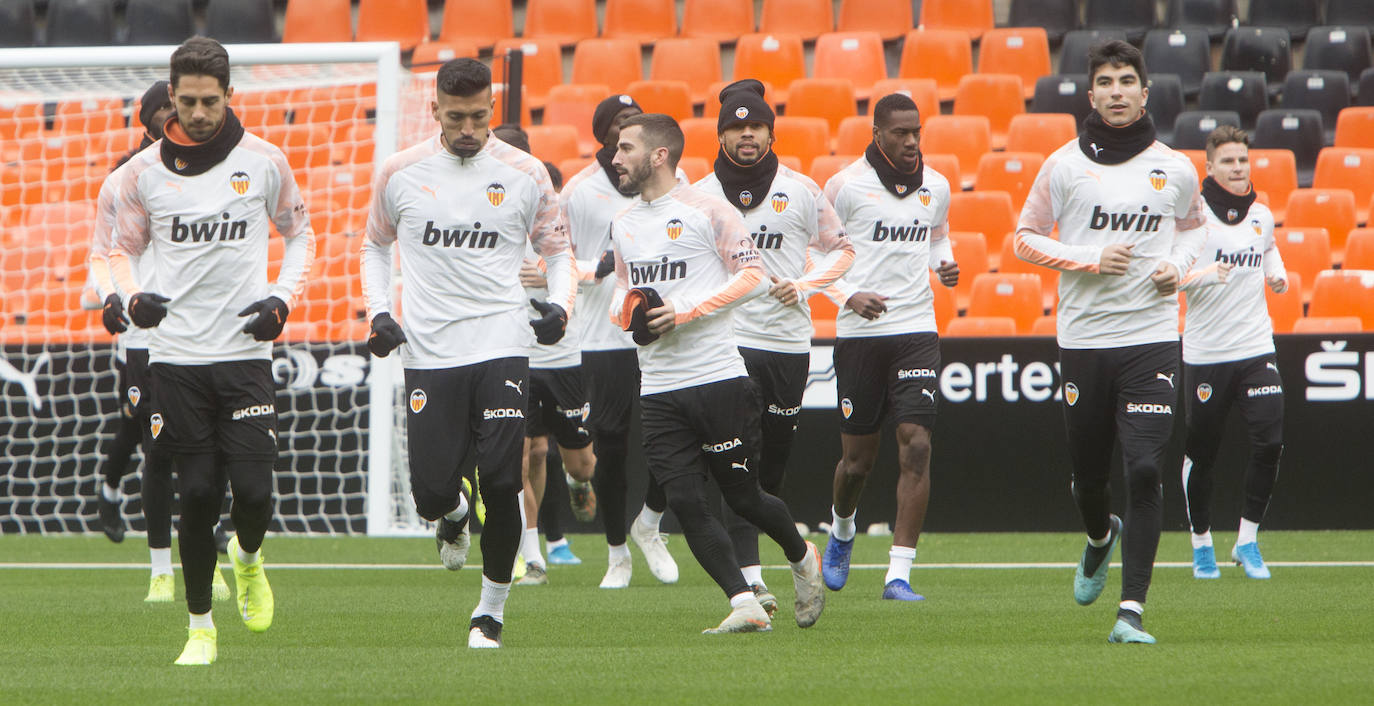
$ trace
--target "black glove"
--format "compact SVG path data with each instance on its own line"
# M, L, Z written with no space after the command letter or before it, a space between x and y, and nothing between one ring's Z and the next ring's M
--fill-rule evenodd
M124 305L118 294L112 293L105 300L102 315L102 322L106 330L112 335L127 331L129 320L124 313Z
M289 309L284 301L274 296L269 296L246 307L238 313L239 318L258 314L246 323L242 330L243 333L251 334L256 341L274 341L281 333L289 313Z
M565 310L558 304L531 299L530 303L543 317L529 321L535 332L537 343L545 345L553 345L563 338L566 330L567 316Z
M170 298L155 293L141 292L131 298L128 308L128 314L134 324L141 328L150 328L158 326L168 312L165 303L170 301Z
M388 313L379 313L372 321L372 330L367 343L369 349L375 356L383 358L400 345L408 341L401 327L392 318Z
M646 311L663 306L664 302L659 294L654 289L647 287L632 288L626 295L622 311L628 309L630 313L628 326L625 330L632 332L632 337L635 343L642 346L654 342L660 336L651 332L648 327Z
M614 250L607 249L599 261L595 271L595 278L599 280L611 274L615 268Z

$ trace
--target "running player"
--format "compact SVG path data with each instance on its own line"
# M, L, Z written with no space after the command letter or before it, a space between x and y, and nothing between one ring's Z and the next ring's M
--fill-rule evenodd
M1264 287L1281 294L1288 289L1286 271L1273 235L1274 219L1268 208L1257 202L1250 178L1248 135L1236 127L1222 126L1213 131L1206 141L1207 175L1201 190L1206 206L1207 240L1197 265L1181 282L1188 303L1183 338L1184 387L1187 433L1182 479L1192 533L1194 576L1200 579L1220 578L1211 536L1210 506L1215 463L1227 414L1233 405L1238 407L1249 431L1250 453L1244 482L1245 496L1237 540L1230 554L1250 578L1265 579L1271 577L1258 549L1257 532L1270 500L1283 447L1283 395Z
M742 219L726 203L674 178L684 142L680 126L665 114L643 114L624 121L612 165L620 177L623 190L641 194L638 201L613 219L611 236L615 260L616 288L611 314L640 343L641 401L646 457L680 523L694 556L730 599L732 611L711 633L770 631L771 620L740 571L725 529L709 510L706 494L708 477L715 479L726 502L734 511L763 530L782 547L792 567L796 592L795 619L800 627L810 627L819 617L825 603L816 548L799 534L783 501L760 490L756 473L760 422L759 400L736 345L731 307L764 288L766 273Z
M774 112L764 98L764 85L753 79L736 82L722 89L718 128L719 150L713 173L696 184L698 188L729 203L739 211L772 282L767 294L742 303L734 315L736 336L748 373L762 393L762 441L756 462L761 490L779 497L809 369L811 322L807 296L828 286L852 264L855 253L829 201L809 177L781 165L772 149ZM777 608L776 598L766 589L759 557L757 528L731 511L726 504L722 511L741 570L770 617ZM808 248L822 255L821 262L811 263Z
M590 408L587 426L592 435L596 460L593 478L608 546L608 568L599 587L613 589L629 587L633 565L626 541L627 459L632 412L639 389L639 363L630 337L599 314L610 308L614 285L608 228L614 215L638 201L634 192L624 192L612 163L622 122L642 110L628 95L612 95L598 104L593 116L593 134L602 145L595 162L572 177L559 197L574 248L582 256L578 267L584 282L580 294L589 315L578 319L576 333L581 341L583 378ZM653 476L649 474L643 508L629 524L629 534L643 553L653 576L665 583L675 583L680 573L658 529L668 502Z
M481 598L470 619L468 645L473 648L500 648L505 604L522 533L519 502L530 340L552 345L562 338L576 292L575 271L553 189L542 162L488 134L494 105L489 68L466 57L447 62L438 70L432 112L440 134L388 158L376 179L362 255L363 282L372 328L368 347L382 357L401 345L409 414L407 428L412 491L420 517L437 522L436 539L441 560L448 569L460 569L467 559L469 500L460 491L465 457L474 451L486 513L482 535L483 571ZM535 303L540 318L527 320L519 274L527 239L547 264L551 301ZM404 327L391 317L392 245L400 246Z
M874 108L873 138L864 155L828 181L825 191L857 249L855 265L830 289L840 307L834 356L841 421L842 455L834 474L831 530L824 557L824 579L831 590L840 590L847 581L853 543L857 505L878 454L884 420L890 416L896 422L899 469L896 519L882 599L909 601L924 600L910 585L910 572L929 500L931 439L936 412L940 350L928 270L936 272L943 287L955 287L960 273L948 236L949 181L923 162L920 147L921 116L915 103L907 96L893 93L878 100Z
M1068 438L1073 469L1072 492L1089 537L1074 580L1074 599L1083 606L1094 602L1103 589L1113 548L1123 532L1123 521L1111 513L1108 480L1114 443L1120 441L1127 491L1121 601L1109 642L1155 643L1155 638L1143 630L1142 617L1162 523L1161 466L1173 424L1179 361L1177 284L1197 256L1206 235L1196 173L1189 160L1155 139L1155 127L1144 108L1148 95L1143 57L1132 45L1114 39L1089 50L1090 100L1094 110L1085 118L1078 138L1051 154L1036 177L1017 226L1015 249L1021 259L1061 271L1057 326Z
M228 479L233 493L232 514L237 533L228 546L236 577L238 612L251 631L265 631L273 620L274 602L260 549L273 513L273 465L277 455L275 399L270 364L272 341L280 334L314 257L314 237L305 205L282 150L245 131L228 104L232 92L227 51L215 40L195 36L171 54L170 93L177 115L166 123L158 149L145 150L131 159L117 193L115 237L110 263L117 285L130 295L128 314L135 326L154 329L149 342L150 375L156 391L149 429L156 445L168 452L178 481L180 504L179 543L190 618L189 639L176 664L209 665L217 657L217 636L211 616L212 576L217 567L213 533ZM267 282L268 241L273 224L286 242L277 282ZM145 289L133 269L133 260L147 252L158 292Z

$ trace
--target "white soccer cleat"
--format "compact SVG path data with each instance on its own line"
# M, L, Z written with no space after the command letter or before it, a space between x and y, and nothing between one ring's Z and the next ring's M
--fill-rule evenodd
M629 556L612 562L599 586L603 589L621 589L626 588L630 585L633 563Z
M502 646L501 637L502 623L488 615L482 615L471 619L468 643L469 648L480 649L496 649Z
M757 600L751 600L745 604L733 609L717 627L703 631L703 634L717 634L767 632L771 631L771 621L767 613Z
M675 561L667 549L666 544L661 533L647 528L637 519L631 523L629 534L643 554L649 566L651 572L660 582L668 584L676 583L679 578L679 570Z
M447 569L453 571L460 570L465 564L468 556L470 545L469 523L465 522L460 525L445 518L440 518L436 525L436 545L442 565Z
M214 570L212 585L212 599L215 601L227 601L233 599L233 594L229 587L219 566L217 565Z
M796 595L794 606L796 623L803 628L809 627L815 624L823 611L825 600L825 589L821 574L820 556L813 542L806 541L807 550L800 567L792 570Z

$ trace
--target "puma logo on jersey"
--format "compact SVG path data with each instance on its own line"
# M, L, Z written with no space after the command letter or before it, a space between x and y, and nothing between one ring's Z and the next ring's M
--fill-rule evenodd
M197 243L202 242L237 240L246 238L247 220L229 221L229 213L223 212L219 221L183 223L179 216L174 216L172 223L171 240L178 243L189 241Z
M1245 267L1258 268L1262 266L1263 258L1262 253L1255 252L1252 248L1246 251L1242 251L1228 254L1220 249L1216 250L1214 261L1219 262L1227 262L1236 267Z
M1161 372L1156 372L1156 379L1164 381L1169 384L1172 389L1174 386L1174 382L1173 380L1175 373L1171 373L1167 375Z
M687 277L687 263L683 260L669 261L665 255L658 264L638 265L630 265L631 284L636 285L681 279Z
M911 226L885 226L881 220L876 223L872 235L872 241L877 242L889 241L894 242L922 242L927 240L930 228L928 225L921 225L918 218Z
M781 232L768 232L767 225L760 225L758 231L750 234L754 247L761 250L772 249L780 249L782 245L783 236Z
M523 381L517 382L507 379L506 379L504 383L505 385L514 389L518 392L517 393L523 394L522 387Z
M1109 230L1119 232L1158 232L1163 217L1159 215L1149 215L1149 206L1143 206L1139 213L1104 211L1100 205L1095 205L1091 217L1089 228L1093 230Z
M482 231L480 222L474 222L472 229L465 229L459 228L445 229L437 228L433 220L426 222L422 237L422 244L429 246L435 246L480 249L492 249L496 248L499 236L496 231Z

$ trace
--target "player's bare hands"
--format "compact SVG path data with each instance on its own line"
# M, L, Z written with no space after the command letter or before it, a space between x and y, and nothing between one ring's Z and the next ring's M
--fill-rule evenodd
M772 283L768 293L773 297L786 306L791 306L797 304L800 300L800 292L794 281L790 280L781 280L774 276L769 276Z
M672 302L666 301L662 306L646 311L647 323L650 332L656 335L661 336L674 329L676 325L676 312Z
M537 261L531 259L527 259L523 261L519 276L520 276L521 285L526 288L544 288L548 285L544 272L540 271L537 265Z
M936 271L943 286L952 288L958 284L959 278L959 270L957 262L948 262L942 260Z
M1166 262L1161 262L1150 276L1152 282L1161 296L1169 296L1175 294L1177 290L1179 279L1177 268L1173 264Z
M886 301L888 297L872 292L857 292L846 301L845 306L866 319L874 320L887 311Z
M1285 277L1273 276L1268 276L1266 279L1266 283L1273 292L1277 294L1282 294L1286 292L1288 288L1288 282Z
M1225 283L1227 280L1234 266L1231 262L1222 261L1217 263L1217 278L1220 283Z
M1132 252L1133 245L1116 243L1107 246L1103 249L1099 264L1099 274L1115 276L1125 275L1128 270L1132 257Z

